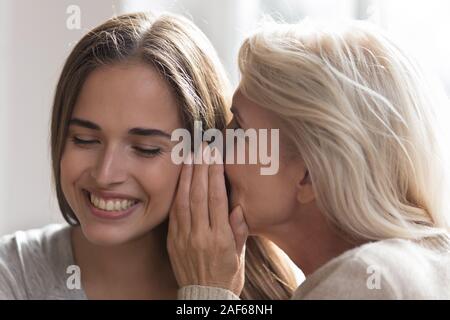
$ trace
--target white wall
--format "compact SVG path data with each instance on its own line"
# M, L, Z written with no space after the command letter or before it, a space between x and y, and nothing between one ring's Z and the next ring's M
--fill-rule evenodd
M6 96L9 88L7 78L8 73L7 56L7 49L10 41L7 33L3 32L10 23L8 15L10 3L4 1L0 3L0 33L2 41L0 41L0 117L0 236L2 229L2 219L6 214L6 201L7 197L6 192L6 184L7 186L6 175L7 170L6 167L7 141L6 137L8 130L7 126L8 124L8 113L9 109L7 105L7 101Z
M51 178L49 148L49 129L52 98L61 67L70 50L70 43L77 41L87 29L100 23L112 15L112 1L42 0L38 1L24 0L1 0L0 5L0 71L0 208L0 236L16 230L42 226L50 222L62 221L51 185ZM85 30L69 30L66 26L67 15L66 10L69 5L78 5L81 9L81 27Z

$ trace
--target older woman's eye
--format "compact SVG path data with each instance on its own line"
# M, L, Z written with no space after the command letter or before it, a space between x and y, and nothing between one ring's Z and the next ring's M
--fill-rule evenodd
M146 149L148 148L133 147L138 153L143 155L147 157L151 157L156 156L162 153L160 148L152 148Z

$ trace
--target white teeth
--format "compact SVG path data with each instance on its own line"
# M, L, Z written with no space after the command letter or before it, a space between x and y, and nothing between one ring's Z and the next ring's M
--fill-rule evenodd
M124 210L129 207L132 203L132 201L128 200L123 200L120 202L116 202L120 204L120 209Z
M114 204L114 210L121 210L121 201L115 201Z
M120 211L128 209L130 207L135 204L135 201L122 199L124 200L117 199L109 200L107 200L94 196L91 192L90 197L90 202L96 207L103 210L108 211Z
M106 208L108 211L112 211L114 208L114 201L109 200L109 201L106 202Z

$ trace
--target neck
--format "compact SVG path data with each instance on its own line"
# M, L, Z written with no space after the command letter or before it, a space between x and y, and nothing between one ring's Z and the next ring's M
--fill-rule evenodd
M86 290L91 292L93 296L103 295L99 292L113 291L117 287L125 296L127 291L130 295L137 295L141 292L166 294L176 292L177 284L172 271L166 248L167 225L163 224L141 237L119 245L109 246L100 246L87 241L80 227L74 227L72 234L72 241L74 249L74 257L82 272L82 283Z
M306 277L310 275L326 263L348 250L352 249L364 243L362 242L351 242L345 238L332 228L321 212L315 207L310 210L307 220L299 214L294 214L291 220L281 225L276 226L269 230L263 235L272 241L286 253L289 257L302 271Z

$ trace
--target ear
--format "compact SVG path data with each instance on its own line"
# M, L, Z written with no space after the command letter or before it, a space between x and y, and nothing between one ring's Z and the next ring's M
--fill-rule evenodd
M300 177L298 182L297 183L297 201L301 204L306 204L311 202L315 200L315 196L313 188L312 183L308 169L304 166L300 173Z

